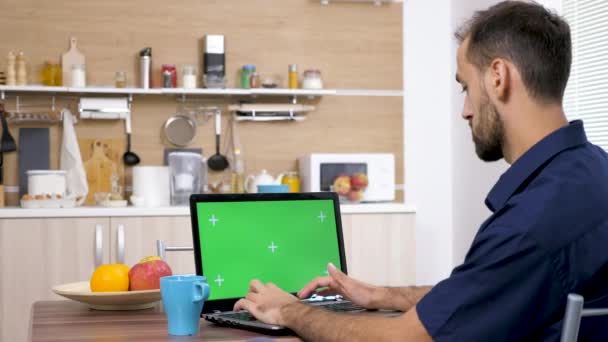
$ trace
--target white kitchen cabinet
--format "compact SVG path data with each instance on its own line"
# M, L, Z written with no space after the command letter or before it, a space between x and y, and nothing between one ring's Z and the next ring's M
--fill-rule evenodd
M385 214L358 214L342 215L343 233L348 272L349 275L363 281L382 286L407 286L415 283L415 215L411 213L389 213Z
M52 293L51 288L56 285L89 279L95 267L96 255L96 242L100 244L100 262L106 263L110 260L108 247L109 225L109 218L94 218L10 219L0 219L0 341L26 341L28 336L31 305L36 301L62 298Z
M131 267L144 257L148 256L157 255L156 240L162 240L172 246L192 246L191 220L189 216L175 216L171 217L111 217L111 258L113 262L121 262ZM192 251L166 253L165 261L170 265L174 274L195 274L194 256Z

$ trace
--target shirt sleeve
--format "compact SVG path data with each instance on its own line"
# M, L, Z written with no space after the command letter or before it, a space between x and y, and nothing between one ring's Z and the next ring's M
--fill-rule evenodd
M556 312L560 303L552 299L558 292L562 292L559 282L552 281L553 268L550 258L544 254L536 242L524 233L514 231L505 227L488 227L478 234L462 265L454 269L450 277L436 285L416 306L418 316L429 334L437 341L495 341L520 340L542 335L543 331L535 331L549 319L547 312Z

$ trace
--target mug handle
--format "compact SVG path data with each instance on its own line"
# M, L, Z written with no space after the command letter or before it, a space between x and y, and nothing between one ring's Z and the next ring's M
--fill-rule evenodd
M199 283L194 283L193 286L193 292L192 301L195 302L199 302L205 300L207 300L209 295L209 285L205 283L201 282Z

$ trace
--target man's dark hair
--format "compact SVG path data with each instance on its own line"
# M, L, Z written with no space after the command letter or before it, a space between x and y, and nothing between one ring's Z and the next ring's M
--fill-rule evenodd
M516 66L530 95L535 98L547 102L561 102L569 77L572 59L570 27L567 22L537 3L518 1L504 1L485 10L476 12L470 21L456 32L456 37L462 44L468 37L469 45L466 54L468 60L480 70L485 70L494 58L503 58L508 60Z

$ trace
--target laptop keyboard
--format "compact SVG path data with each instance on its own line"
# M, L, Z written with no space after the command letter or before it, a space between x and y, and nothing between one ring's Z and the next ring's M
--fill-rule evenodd
M330 311L337 312L342 312L357 311L364 310L364 308L353 303L348 301L340 302L317 306ZM226 319L233 319L245 321L254 321L257 319L247 311L239 311L241 312L225 313L220 315L221 318Z

